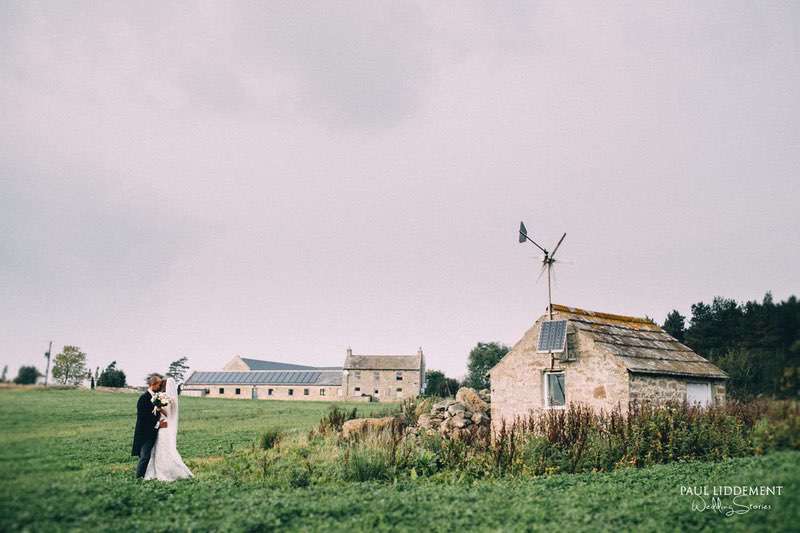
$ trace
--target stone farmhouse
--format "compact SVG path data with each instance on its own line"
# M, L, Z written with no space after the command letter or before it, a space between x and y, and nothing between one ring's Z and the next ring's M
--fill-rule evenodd
M504 421L511 424L515 419L543 409L563 409L572 401L608 411L618 406L625 412L633 402L662 403L668 401L696 403L704 406L724 403L726 373L672 337L661 328L647 319L616 315L557 305L553 305L552 322L548 313L540 317L505 357L490 370L491 396L491 417L495 428Z
M184 384L182 390L182 395L217 397L240 399L325 400L346 400L397 401L419 395L424 385L424 355L421 347L415 355L356 355L348 348L343 367L318 367L246 358L236 356L223 367L222 371L194 371Z

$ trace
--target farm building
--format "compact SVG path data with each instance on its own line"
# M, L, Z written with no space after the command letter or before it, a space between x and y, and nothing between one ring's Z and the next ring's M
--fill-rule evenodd
M510 351L490 372L491 394L491 416L496 428L504 419L507 423L541 409L562 409L571 402L580 403L599 409L610 410L618 406L625 411L634 402L686 401L703 405L722 404L725 400L725 382L727 375L717 367L669 335L661 328L647 319L608 314L553 304L552 321L548 313L539 318Z
M224 366L222 371L194 371L181 389L184 395L250 399L319 400L343 400L364 399L388 401L397 401L418 395L422 391L424 375L424 356L421 347L415 355L356 355L348 348L343 367L318 367L246 358L236 356Z

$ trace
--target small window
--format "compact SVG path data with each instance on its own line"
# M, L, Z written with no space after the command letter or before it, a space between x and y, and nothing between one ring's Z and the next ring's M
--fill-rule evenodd
M293 389L288 389L288 394L289 396L293 396Z
M396 381L402 381L403 379L403 374L401 371L397 371L396 374Z
M566 404L565 385L565 376L563 372L549 372L544 374L545 380L545 406L551 408L564 408Z
M304 390L304 395L307 396L310 394L310 389L306 388Z
M238 395L242 394L241 393L241 389L240 388L236 388L235 390L235 394Z
M396 392L400 393L400 391L401 393L403 389L401 388L396 388Z
M224 394L225 390L224 388L219 388L219 394Z
M374 381L379 381L380 379L380 372L375 371L373 374Z
M273 393L274 389L270 388L269 388L267 392L268 397L269 396L273 396Z
M355 378L356 380L360 380L361 376L361 372L359 371L355 371Z
M323 387L322 389L319 389L319 394L320 396L324 396L326 395L326 391Z
M354 390L355 392L359 392L361 391L360 387L355 387Z
M375 389L374 392L375 395L379 395L379 390L377 389Z

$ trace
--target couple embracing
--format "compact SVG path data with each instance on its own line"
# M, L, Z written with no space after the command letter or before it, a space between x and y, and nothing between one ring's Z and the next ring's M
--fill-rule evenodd
M166 382L160 374L151 374L148 378L148 390L141 395L137 403L137 417L134 436L132 455L139 457L136 473L137 478L171 481L193 477L192 473L186 466L177 450L176 442L178 423L178 392L175 380L169 377Z

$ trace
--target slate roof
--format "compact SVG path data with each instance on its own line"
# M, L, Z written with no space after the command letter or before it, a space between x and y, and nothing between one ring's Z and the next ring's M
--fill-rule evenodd
M422 366L422 354L414 355L347 355L343 368L350 370L419 370Z
M291 370L329 370L342 369L339 367L318 367L280 362L263 360L248 358L239 358L253 371Z
M334 369L286 370L232 372L223 371L215 372L195 372L186 380L185 385L275 385L315 385L340 386L342 382L342 368Z
M587 336L601 349L619 358L628 370L633 373L704 377L708 378L727 379L727 374L710 362L671 336L659 326L646 319L591 311L553 304L554 318L567 319L577 334Z

